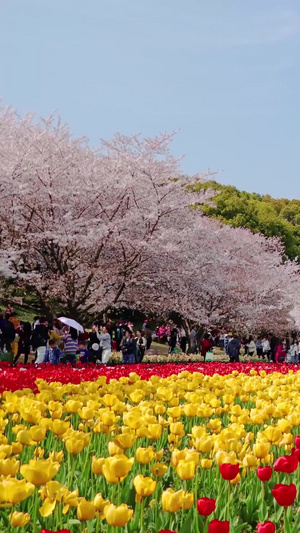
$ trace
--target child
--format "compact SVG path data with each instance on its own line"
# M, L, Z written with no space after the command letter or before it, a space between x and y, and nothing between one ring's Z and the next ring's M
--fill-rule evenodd
M62 352L60 350L56 345L56 341L52 338L49 342L49 347L46 348L46 350L44 358L44 363L50 362L50 364L59 364L61 359L63 356Z
M81 341L80 343L79 341L79 346L77 352L77 354L81 363L88 363L89 359L89 352L86 346L87 346L87 343L85 341Z

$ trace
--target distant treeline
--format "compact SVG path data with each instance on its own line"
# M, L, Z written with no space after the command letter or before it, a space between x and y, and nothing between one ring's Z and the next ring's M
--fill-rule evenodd
M212 201L213 205L205 205L201 206L204 213L234 227L244 227L250 229L254 234L258 232L270 237L278 236L282 240L285 250L286 256L291 259L300 258L300 200L277 199L273 198L269 195L261 195L238 190L237 187L219 184L215 181L208 181L204 184L198 184L193 187L194 190L207 189L212 189L218 192Z

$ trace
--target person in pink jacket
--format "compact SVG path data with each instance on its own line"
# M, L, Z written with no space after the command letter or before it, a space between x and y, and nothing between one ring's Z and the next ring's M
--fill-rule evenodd
M287 353L286 348L286 346L283 340L281 340L276 350L275 359L276 363L284 363L286 360Z

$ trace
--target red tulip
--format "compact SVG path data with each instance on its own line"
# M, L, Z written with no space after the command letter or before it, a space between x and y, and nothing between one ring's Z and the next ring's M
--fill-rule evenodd
M216 500L214 499L210 499L206 497L203 497L197 500L197 507L198 513L202 516L206 517L208 516L215 511L216 505Z
M275 461L273 465L274 471L278 472L289 473L289 474L293 472L297 469L298 465L298 460L296 456L297 455L285 455L280 457Z
M165 530L161 530L157 533L178 533L175 531L167 530L163 529Z
M280 506L286 507L291 506L294 502L296 498L297 492L296 486L293 484L288 485L282 484L276 484L272 491L272 494L276 501Z
M260 533L275 533L276 529L276 527L274 523L269 521L266 522L257 524L257 532Z
M42 529L40 533L71 533L71 531L67 529L65 529L59 530L55 532L51 530L46 529Z
M291 451L291 455L295 455L300 463L300 448L293 448Z
M224 479L230 481L234 479L235 479L239 472L239 464L222 463L219 467L221 475Z
M300 436L298 435L296 436L295 437L295 447L299 449L300 449Z
M256 472L259 479L264 482L269 481L272 475L272 467L268 466L264 466L266 467L258 467Z
M208 529L208 533L229 533L230 529L230 526L229 521L221 521L217 519L213 519L209 524Z

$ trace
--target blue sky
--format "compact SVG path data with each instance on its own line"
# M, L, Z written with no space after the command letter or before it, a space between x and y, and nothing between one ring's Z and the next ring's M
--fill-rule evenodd
M194 173L208 168L221 171L217 179L244 189L281 197L300 198L299 126L300 122L299 86L300 78L300 0L0 0L1 94L3 103L15 106L20 112L33 111L39 116L48 116L55 108L77 137L85 134L94 146L102 138L110 139L116 131L126 134L140 133L149 136L165 131L180 130L172 146L175 156L185 155L182 165L184 172Z

